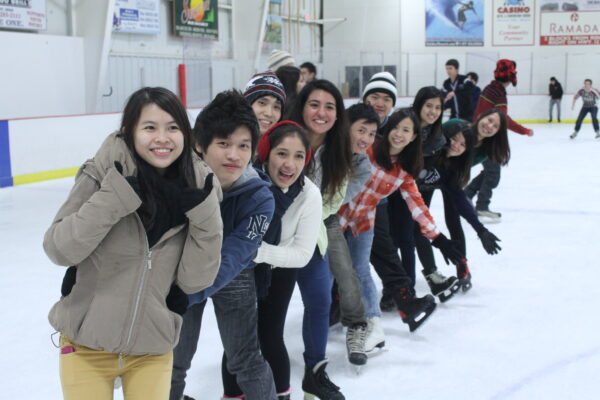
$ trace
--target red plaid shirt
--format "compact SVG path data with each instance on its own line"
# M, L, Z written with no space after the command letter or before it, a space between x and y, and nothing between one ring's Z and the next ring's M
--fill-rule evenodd
M435 222L421 196L413 177L395 163L392 170L386 170L377 164L374 158L372 146L368 151L369 158L374 169L361 192L354 197L351 201L341 207L338 212L339 220L343 231L349 226L355 236L363 232L373 229L374 225L376 208L380 201L398 189L408 206L413 218L419 225L424 236L431 240L435 239L440 233L436 226Z

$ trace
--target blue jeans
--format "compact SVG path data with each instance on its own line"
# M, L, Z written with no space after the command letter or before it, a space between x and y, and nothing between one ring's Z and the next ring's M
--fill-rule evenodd
M588 112L589 112L591 116L594 129L595 133L599 131L599 125L597 117L598 109L597 105L592 107L582 107L579 114L576 123L575 130L577 133L580 129L583 121Z
M237 382L248 400L276 400L276 396L272 373L270 368L260 352L257 334L257 316L256 293L253 269L247 269L242 272L226 286L212 296L218 327L225 352L227 356L227 368L231 373L236 375ZM173 371L171 385L170 400L181 400L184 391L186 374L196 351L200 331L203 312L206 302L202 302L191 306L184 315L179 343L174 350Z
M369 261L374 235L373 229L361 233L355 238L349 228L345 232L346 241L347 240L353 267L359 280L362 298L365 308L365 315L367 318L380 317L381 315L377 290L371 275L370 263Z
M309 263L298 271L297 281L304 306L304 311L302 333L305 349L303 356L306 368L312 368L319 362L325 359L329 327L329 315L331 304L332 277L329 268L327 255L322 257L317 248Z

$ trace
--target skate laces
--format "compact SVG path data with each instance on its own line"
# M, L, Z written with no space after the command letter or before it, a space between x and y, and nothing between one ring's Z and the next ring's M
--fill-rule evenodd
M338 392L340 388L336 385L329 379L328 374L324 371L326 370L322 370L319 377L318 376L319 381L322 385L324 387L330 391L334 392Z
M349 353L364 352L364 344L366 339L367 333L367 327L362 324L357 324L353 326L348 328L347 333L347 347Z

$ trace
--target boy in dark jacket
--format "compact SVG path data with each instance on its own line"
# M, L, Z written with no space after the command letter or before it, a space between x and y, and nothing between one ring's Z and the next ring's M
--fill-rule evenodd
M550 97L549 110L549 123L552 123L553 118L552 113L555 104L557 108L557 120L560 124L561 120L560 116L561 114L561 101L563 94L563 90L561 84L557 81L555 77L550 77L549 92Z
M241 94L235 91L221 92L198 116L193 130L197 151L219 179L224 194L221 209L224 230L220 269L213 285L201 292L189 296L190 306L185 314L179 343L174 352L172 383L170 400L180 400L183 394L186 374L196 350L206 298L211 296L221 337L227 360L227 369L237 377L237 382L248 400L276 400L272 371L260 352L257 334L256 292L253 265L253 259L271 220L274 209L274 203L268 178L253 168L250 163L258 142L259 132L258 124L253 110Z
M473 114L472 94L474 89L473 82L464 75L458 74L459 66L459 62L455 59L451 59L446 62L446 71L449 78L444 81L442 91L445 95L444 104L444 109L451 108L451 118L460 118L468 121L472 120Z

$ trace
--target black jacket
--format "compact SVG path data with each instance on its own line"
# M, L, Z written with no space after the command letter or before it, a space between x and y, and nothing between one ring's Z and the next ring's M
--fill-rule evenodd
M472 119L475 106L472 102L474 88L474 84L464 75L458 74L453 84L449 78L444 81L442 90L445 96L450 92L455 92L455 97L444 103L444 108L451 108L451 118L460 118L470 122Z
M557 80L555 85L551 84L549 84L549 93L552 99L561 99L563 95L563 90L561 85Z

